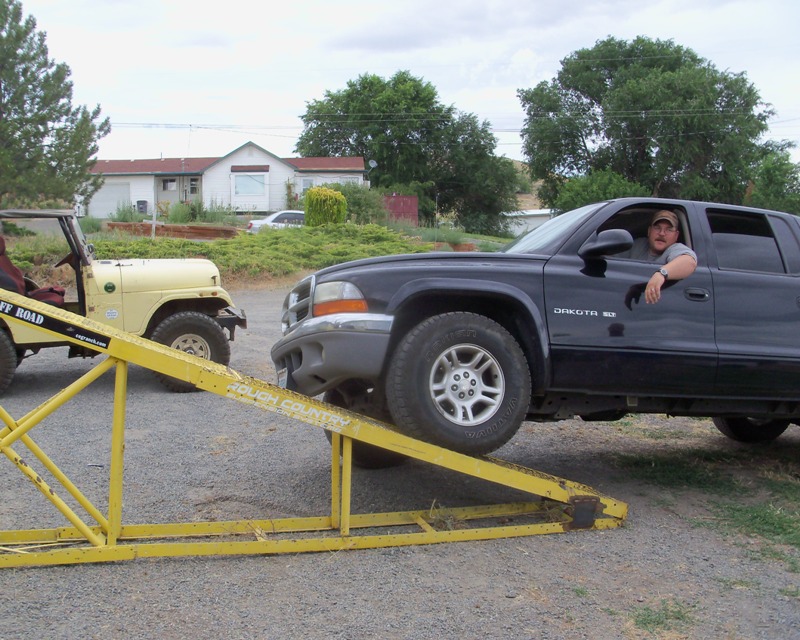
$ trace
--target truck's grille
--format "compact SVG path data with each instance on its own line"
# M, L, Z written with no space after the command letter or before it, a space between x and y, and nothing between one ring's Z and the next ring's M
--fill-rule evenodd
M293 329L294 326L305 319L311 312L314 287L314 276L312 275L300 281L290 292L285 299L282 312L282 332L285 334Z

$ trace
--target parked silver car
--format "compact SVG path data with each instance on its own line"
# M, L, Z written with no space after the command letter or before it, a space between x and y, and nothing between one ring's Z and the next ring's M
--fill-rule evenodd
M300 210L283 210L271 214L264 218L252 220L248 225L247 230L248 233L257 233L264 227L279 228L283 228L287 226L299 226L304 224L304 211Z

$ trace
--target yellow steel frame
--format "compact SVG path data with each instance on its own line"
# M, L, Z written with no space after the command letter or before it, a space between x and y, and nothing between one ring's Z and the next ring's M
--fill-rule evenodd
M573 529L607 529L623 525L627 512L627 505L583 485L493 458L467 456L403 435L388 425L237 373L219 365L117 330L57 308L0 289L0 320L30 326L66 341L89 347L108 356L83 376L17 420L0 404L0 450L66 518L68 526L50 529L0 530L0 567L66 564L123 560L146 557L290 553L370 548L512 537L561 532ZM124 434L129 364L134 364L193 383L200 389L292 418L331 431L331 510L329 516L156 524L124 524L122 515ZM537 498L528 502L444 509L435 506L415 511L351 514L352 440L357 440L468 475L531 494ZM107 514L102 513L32 439L31 430L109 370L116 369ZM17 452L21 444L49 475L50 482ZM54 489L57 484L65 491L73 506Z

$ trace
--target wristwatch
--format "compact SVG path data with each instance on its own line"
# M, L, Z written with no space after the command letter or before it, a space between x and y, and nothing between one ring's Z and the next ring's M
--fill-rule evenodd
M667 270L663 267L659 269L658 272L659 273L664 277L665 281L668 280L669 275Z

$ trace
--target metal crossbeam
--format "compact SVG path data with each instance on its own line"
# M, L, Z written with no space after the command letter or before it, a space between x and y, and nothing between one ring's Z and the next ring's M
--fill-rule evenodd
M20 419L14 419L0 404L0 450L66 519L69 526L48 529L0 530L0 567L112 561L149 557L291 553L356 549L515 537L583 529L605 529L622 526L628 506L587 486L493 458L467 456L404 435L390 425L309 398L207 361L7 291L0 289L0 321L24 324L65 341L81 345L108 356L91 370ZM199 389L331 431L331 509L329 515L313 517L158 524L124 524L122 514L125 417L129 363L196 384ZM356 440L532 495L532 501L484 506L361 514L351 514L352 440ZM30 431L111 369L115 369L114 404L107 514L103 514L33 440ZM17 453L23 446L32 460ZM70 501L86 513L79 514Z

